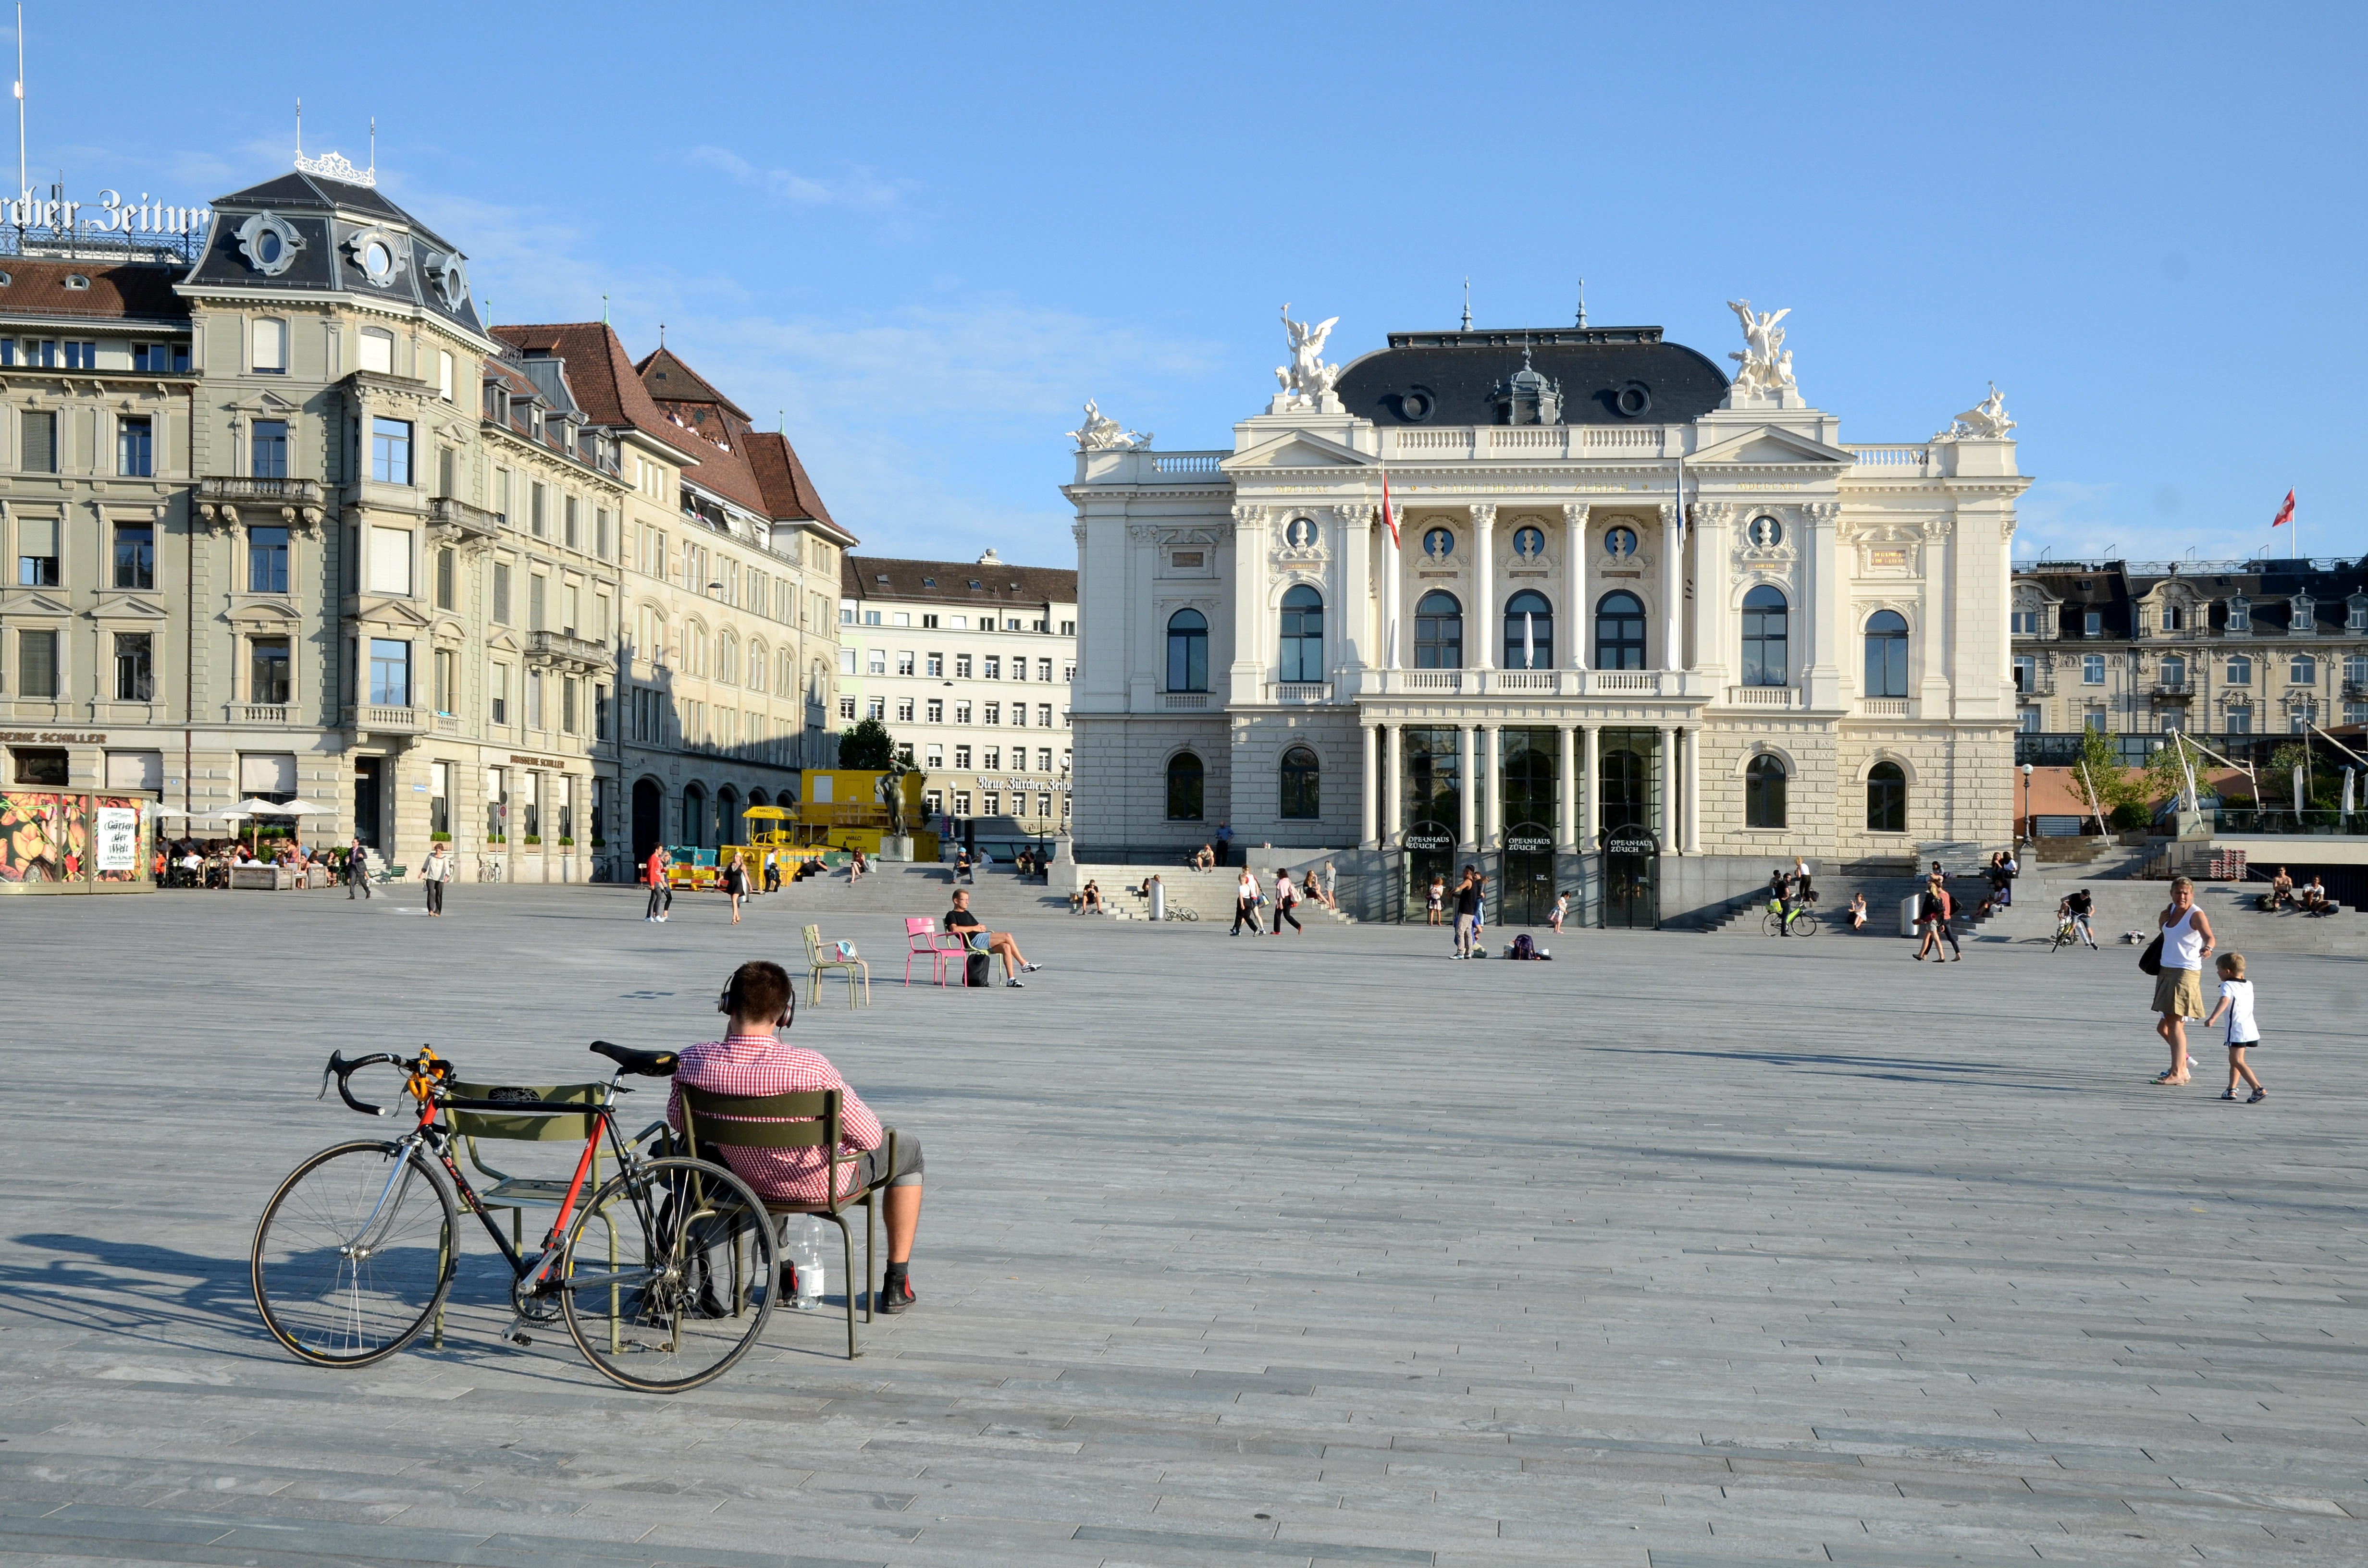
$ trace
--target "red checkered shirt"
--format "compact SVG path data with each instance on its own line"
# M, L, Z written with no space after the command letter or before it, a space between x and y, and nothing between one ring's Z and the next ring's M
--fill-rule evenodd
M885 1139L881 1122L825 1056L762 1036L731 1036L723 1041L695 1044L680 1053L674 1081L719 1094L753 1096L836 1089L840 1091L840 1163L851 1162L860 1152L879 1147ZM759 1197L789 1202L823 1203L829 1201L822 1150L813 1147L783 1150L721 1149L725 1164L748 1181ZM679 1090L670 1093L666 1119L678 1131L681 1126ZM856 1179L842 1168L837 1183L843 1198Z

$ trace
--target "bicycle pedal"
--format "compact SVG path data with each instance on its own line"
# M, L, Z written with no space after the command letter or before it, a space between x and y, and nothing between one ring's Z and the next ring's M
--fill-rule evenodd
M512 1342L521 1346L530 1346L532 1343L531 1337L528 1335L523 1333L514 1333L509 1336Z

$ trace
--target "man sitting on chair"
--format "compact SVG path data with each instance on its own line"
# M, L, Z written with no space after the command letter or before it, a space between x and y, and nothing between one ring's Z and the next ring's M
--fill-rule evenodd
M922 1204L924 1165L918 1138L898 1132L894 1169L889 1169L884 1130L878 1119L823 1054L783 1043L779 1032L794 1023L794 992L787 971L770 960L751 960L734 971L717 1007L731 1017L725 1040L692 1045L680 1053L674 1082L718 1094L751 1096L840 1090L840 1196L883 1185L888 1260L878 1312L899 1314L916 1302L907 1274ZM820 1148L752 1149L726 1147L716 1152L761 1198L784 1202L826 1204L830 1181ZM666 1119L679 1132L682 1123L679 1094L670 1093Z
M1031 971L1042 967L1026 961L1018 949L1015 940L1008 932L986 932L978 919L968 908L969 891L958 889L952 894L952 906L942 922L945 931L961 935L967 945L976 949L1000 954L1005 960L1008 985L1016 988L1023 984L1017 977L1017 971ZM977 937L985 937L985 946L980 949Z

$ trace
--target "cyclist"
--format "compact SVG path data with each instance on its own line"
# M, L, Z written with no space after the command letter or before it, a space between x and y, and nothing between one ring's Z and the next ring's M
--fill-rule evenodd
M2084 888L2062 900L2057 912L2060 922L2069 925L2074 934L2093 950L2097 949L2090 922L2093 912L2093 900L2089 891Z

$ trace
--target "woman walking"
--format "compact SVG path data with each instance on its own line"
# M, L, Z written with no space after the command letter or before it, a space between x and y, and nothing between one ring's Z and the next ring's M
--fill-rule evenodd
M1259 891L1255 873L1246 865L1237 881L1236 906L1233 926L1228 935L1238 936L1246 920L1253 935L1260 934L1256 912Z
M2170 902L2159 915L2160 968L2156 979L2153 1010L2159 1015L2157 1031L2169 1048L2170 1067L2151 1082L2177 1087L2191 1081L2184 1021L2204 1017L2201 976L2203 963L2216 943L2206 915L2194 905L2193 883L2182 876L2172 881Z
M743 902L749 893L750 881L745 859L741 851L735 849L723 881L732 911L731 923L736 925L741 923Z
M1275 903L1272 934L1279 936L1284 921L1288 920L1295 931L1304 936L1305 930L1297 920L1293 911L1301 894L1286 868L1275 868Z
M435 917L442 916L446 885L450 877L452 863L446 842L435 843L422 868L421 875L426 890L428 915Z
M1569 901L1568 892L1558 892L1549 922L1551 930L1557 935L1561 934L1563 922L1566 915Z

